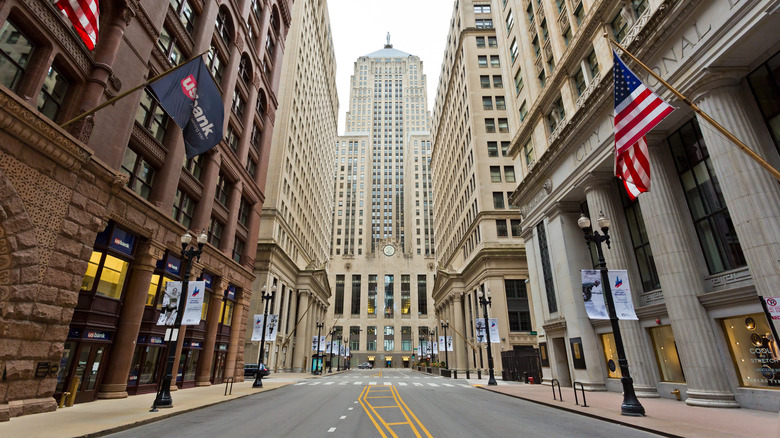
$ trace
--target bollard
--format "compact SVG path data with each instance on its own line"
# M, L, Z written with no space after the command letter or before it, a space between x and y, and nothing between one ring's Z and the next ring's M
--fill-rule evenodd
M466 371L466 379L470 379L470 372L468 368Z
M452 375L453 379L457 379L457 370L453 370L452 373Z
M81 381L81 377L74 377L71 381L69 389L69 393L66 400L65 405L67 407L72 407L75 402L75 400Z
M478 375L478 379L480 379L481 381L482 375L482 370L480 369L477 370Z

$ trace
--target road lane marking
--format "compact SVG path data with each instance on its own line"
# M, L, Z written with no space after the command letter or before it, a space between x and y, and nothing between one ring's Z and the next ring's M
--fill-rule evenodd
M388 386L392 385L392 382L384 382L384 385Z
M312 382L311 385L318 385L322 383L323 382Z
M443 383L443 386L450 387L454 387L454 385L445 383L444 385Z
M351 407L347 409L350 410L350 411L354 409L355 408Z
M435 383L430 383L429 381L428 385L434 387L438 387L439 385Z
M417 382L413 382L414 385L417 386L425 386L421 383Z
M406 386L409 385L405 382L398 382L399 386Z
M358 381L354 382L354 385L361 385L362 383L362 381Z
M335 383L336 382L326 382L322 385L331 385Z
M340 420L346 419L346 416L342 416L341 415Z
M331 433L335 431L336 429L336 427L333 427L329 429L328 432L329 433Z
M339 385L345 385L349 382L339 382L338 386Z
M373 386L373 385L377 385L377 382L375 381L371 382L369 382L368 385Z

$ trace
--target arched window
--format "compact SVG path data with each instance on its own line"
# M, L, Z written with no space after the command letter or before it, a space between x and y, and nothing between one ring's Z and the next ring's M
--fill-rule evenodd
M227 8L221 8L218 14L215 24L215 29L217 33L225 44L227 46L229 46L232 40L231 36L233 32L233 28L232 21L229 15Z

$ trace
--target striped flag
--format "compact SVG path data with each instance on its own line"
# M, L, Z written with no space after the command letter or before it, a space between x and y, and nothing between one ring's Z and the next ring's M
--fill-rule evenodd
M55 5L66 14L84 43L89 50L93 50L97 43L99 26L99 11L98 0L58 0Z
M650 187L650 171L647 145L644 137L647 133L673 111L672 107L655 94L640 81L634 73L630 71L613 50L614 66L613 73L614 81L615 117L614 121L615 133L615 175L622 179L629 197L633 200L640 193L648 191Z

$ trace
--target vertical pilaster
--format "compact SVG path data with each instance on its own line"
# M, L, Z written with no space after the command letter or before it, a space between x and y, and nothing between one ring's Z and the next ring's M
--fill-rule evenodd
M310 338L306 338L308 329L305 318L296 329L295 344L295 348L293 352L293 360L292 364L293 372L300 372L304 371L304 358L307 351L307 346ZM297 312L297 320L301 319L309 304L310 294L308 291L299 291L300 297L300 301Z
M457 291L454 299L453 314L455 324L461 334L465 333L465 324L463 316L463 296L462 291ZM457 336L454 338L456 361L456 365L455 369L464 370L467 368L466 355L466 344L461 336Z
M216 336L224 295L223 291L227 288L228 284L227 279L220 279L216 284L210 297L206 321L206 330L204 342L196 372L196 386L211 386L211 366L214 354L214 349L216 342Z

